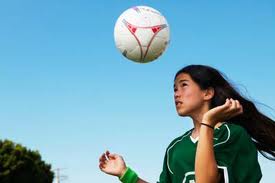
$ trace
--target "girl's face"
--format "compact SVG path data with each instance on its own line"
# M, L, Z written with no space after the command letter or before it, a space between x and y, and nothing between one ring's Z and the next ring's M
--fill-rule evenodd
M177 77L174 83L174 97L176 108L178 115L183 116L190 116L198 113L202 107L205 101L203 95L204 97L204 91L200 89L199 85L193 81L189 74L184 73L180 73Z

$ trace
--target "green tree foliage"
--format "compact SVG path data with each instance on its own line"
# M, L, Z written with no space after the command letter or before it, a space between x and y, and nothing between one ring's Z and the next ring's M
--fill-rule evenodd
M53 183L54 174L51 170L51 165L47 164L42 160L40 155L38 151L32 151L27 149L27 148L8 140L3 140L5 141L0 140L0 183Z

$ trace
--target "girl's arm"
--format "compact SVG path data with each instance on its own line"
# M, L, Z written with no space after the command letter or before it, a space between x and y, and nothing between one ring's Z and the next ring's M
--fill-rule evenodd
M218 171L217 164L215 158L213 144L213 138L214 130L207 126L201 125L200 129L199 140L196 152L195 169L196 183L216 183L220 181L221 177ZM225 121L233 117L242 113L243 109L241 105L238 100L226 99L226 101L223 105L213 108L205 113L203 117L202 122L213 127L219 122Z
M220 180L221 176L219 172L218 171L217 165L214 154L213 145L213 136L214 130L206 126L202 125L201 125L199 137L199 140L196 152L195 165L195 171L196 183L218 183Z
M138 183L149 183L139 178L137 182Z

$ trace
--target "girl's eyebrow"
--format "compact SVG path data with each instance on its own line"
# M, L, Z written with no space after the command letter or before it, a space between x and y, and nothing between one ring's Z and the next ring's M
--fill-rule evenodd
M178 81L179 84L183 82L188 82L190 80L183 79ZM174 84L173 86L175 87L177 85Z
M180 80L178 83L184 82L188 82L190 80L182 79L184 80Z

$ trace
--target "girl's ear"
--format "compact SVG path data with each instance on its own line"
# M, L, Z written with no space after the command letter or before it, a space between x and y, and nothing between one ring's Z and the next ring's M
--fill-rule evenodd
M210 87L206 89L204 93L204 99L207 100L211 100L214 96L215 92L213 87Z

